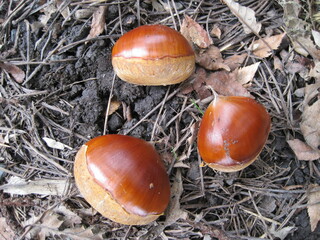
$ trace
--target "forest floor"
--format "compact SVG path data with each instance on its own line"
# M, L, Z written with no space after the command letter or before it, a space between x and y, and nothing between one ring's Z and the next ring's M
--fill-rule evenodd
M176 1L145 0L141 1L63 0L0 0L0 217L0 239L217 239L221 240L242 239L254 240L259 239L320 239L320 226L316 226L320 218L320 151L320 109L320 64L319 1L268 1L242 0L237 2L216 0ZM74 155L87 140L103 134L123 134L141 138L153 143L166 164L172 188L172 197L168 209L156 222L143 226L129 226L118 224L101 216L82 198L75 185L73 175ZM252 165L237 173L222 173L205 166L200 168L201 159L197 151L197 132L202 115L212 98L208 85L221 95L250 95L265 106L272 118L272 127L267 143L260 156ZM182 83L169 86L139 86L124 82L115 75L111 62L111 49L118 38L131 29L145 24L163 24L180 31L182 24L184 33L189 36L197 54L196 73ZM228 83L223 83L223 75L230 79Z

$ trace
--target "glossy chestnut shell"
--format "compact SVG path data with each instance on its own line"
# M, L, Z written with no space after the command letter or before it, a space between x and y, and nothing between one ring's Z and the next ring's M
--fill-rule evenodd
M194 52L188 41L177 31L166 26L160 25L143 25L128 32L118 39L112 50L112 64L116 73L121 79L130 83L141 85L166 85L175 84L183 81L189 77L194 72L195 66L195 57Z
M84 198L99 212L104 216L116 222L131 225L140 225L149 223L159 217L164 211L168 204L170 195L170 186L169 179L162 161L159 155L151 144L141 139L123 135L105 135L94 138L83 145L77 154L74 166L74 172L76 184Z
M247 97L231 96L226 97L222 96L218 96L208 107L204 114L198 133L198 147L199 153L205 163L212 168L224 172L232 172L240 170L248 166L257 158L264 146L269 135L271 122L270 117L263 105L259 104L253 99Z

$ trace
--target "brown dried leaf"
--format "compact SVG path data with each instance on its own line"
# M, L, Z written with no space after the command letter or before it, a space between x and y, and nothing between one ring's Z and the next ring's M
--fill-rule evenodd
M258 62L251 65L241 68L236 71L236 81L243 85L248 84L250 84L252 81L259 66L260 62Z
M310 54L315 60L320 60L320 50L317 49L314 43L311 39L310 36L306 37L300 37L297 37L292 43L294 50L298 53L306 57Z
M252 8L242 6L238 3L232 0L223 0L224 3L229 7L231 11L239 20L242 24L245 33L248 34L252 32L256 33L257 35L261 29L261 23L257 23L254 10L250 9Z
M280 59L279 57L275 56L274 55L274 59L273 66L274 64L274 69L277 70L282 71L280 72L284 73L284 68L283 64Z
M265 38L254 41L251 47L253 54L259 57L264 58L269 56L272 54L272 50L276 50L279 46L281 44L282 40L285 35L285 33L283 33L281 34L276 35L269 37L265 37Z
M61 10L60 8L60 12L64 19L67 19L68 18L70 14L70 10L68 6L67 7L63 7ZM55 0L57 8L58 8L63 4L63 0Z
M310 69L309 76L310 77L314 77L318 83L319 81L320 83L320 61L319 61L317 62L316 62L314 67Z
M50 236L50 234L52 231L53 230L58 230L58 228L62 225L63 221L64 220L60 220L60 215L56 213L50 211L45 214L45 216L40 220L42 220L41 223L40 232L37 234L39 239L41 239L45 240L46 238L46 236Z
M233 55L225 59L224 60L224 64L226 64L230 69L230 71L234 71L236 68L240 67L246 58L247 57L247 53L242 53L244 54L237 55Z
M295 140L289 140L287 141L291 149L292 149L296 156L298 160L302 160L311 161L320 158L320 152L313 149L305 143L298 139L293 139Z
M219 40L221 36L221 29L216 25L215 24L210 32L211 35L216 36Z
M121 102L114 100L115 101L111 101L110 106L108 113L108 115L111 115L118 110L121 105Z
M230 68L225 64L219 49L213 45L211 45L208 49L202 50L196 53L196 62L201 66L209 70L213 70L224 69L228 71L230 71Z
M218 94L226 96L245 96L249 97L251 96L249 92L238 82L236 80L236 74L234 73L230 73L226 71L218 71L210 74L209 75L205 80L206 84L212 87Z
M305 87L305 93L304 106L300 127L305 139L309 146L316 150L320 153L320 120L319 122L320 116L320 82L312 84Z
M308 214L310 219L311 231L313 231L316 229L317 225L320 220L320 186L316 184L314 184L309 187L308 202Z
M87 38L92 38L100 35L104 30L105 23L106 17L106 13L107 7L105 6L101 6L93 13L93 17L91 25L91 29L89 34Z
M16 239L15 237L15 233L12 229L7 223L7 222L6 218L2 217L0 219L0 235L2 239L8 240L12 240Z
M0 62L0 68L1 68L7 72L14 78L16 82L21 83L24 81L25 77L25 72L18 67L10 63L5 63L1 61Z
M206 48L213 44L212 39L210 38L208 33L196 22L191 18L189 16L185 16L181 28L181 33L189 40L201 48Z

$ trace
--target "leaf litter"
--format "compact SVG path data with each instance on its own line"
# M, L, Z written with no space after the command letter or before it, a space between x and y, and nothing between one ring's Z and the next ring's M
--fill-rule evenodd
M173 187L177 199L172 200L172 208L155 222L146 226L120 226L104 218L91 209L77 192L73 183L59 195L55 195L42 185L37 192L27 188L25 197L32 203L27 206L10 205L10 199L18 199L17 194L0 192L1 214L16 223L21 223L40 215L39 221L31 221L25 229L16 231L19 236L26 229L37 229L37 237L53 236L72 239L93 238L97 230L97 239L102 239L101 230L110 238L117 239L121 238L136 239L146 234L163 239L191 238L246 239L263 237L270 239L274 237L292 239L311 236L310 230L302 227L300 219L307 210L306 184L319 181L318 161L296 161L285 139L303 139L300 123L304 109L303 99L307 94L294 95L297 89L303 90L318 80L317 69L317 36L307 22L298 18L303 9L298 1L289 1L301 7L290 18L288 1L282 9L269 1L227 1L197 2L153 1L108 3L103 1L62 1L56 1L43 5L46 1L39 1L39 5L29 5L24 2L17 6L14 0L9 16L0 11L0 19L4 19L1 27L13 36L1 38L1 50L9 53L9 47L16 46L16 51L5 55L5 62L16 64L26 73L28 81L20 84L9 80L11 73L2 75L0 89L0 108L6 118L0 120L0 136L9 140L0 150L0 165L4 172L1 184L2 189L15 174L25 181L23 187L11 186L10 191L15 187L22 192L27 182L37 190L36 181L68 179L72 176L72 164L74 155L78 147L90 138L101 134L102 118L109 118L110 133L126 133L150 140L149 129L154 129L152 138L158 150L172 159L183 159L183 162L173 160L166 163ZM272 118L272 130L266 147L254 164L240 173L232 174L222 174L206 168L199 168L196 147L196 129L191 131L190 126L198 126L203 112L212 98L211 88L223 95L250 95L266 106ZM139 25L162 23L182 31L183 23L197 54L197 72L180 86L162 87L145 87L128 85L116 79L114 91L110 93L110 80L113 74L107 60L113 43L125 32ZM283 28L280 21L284 15L284 22L292 25L294 30L309 30L308 34L299 34L312 41L302 46L309 55L301 56L293 45L292 31ZM46 17L44 26L26 31L24 18L32 24L48 11L45 7L52 3L56 5ZM107 117L103 112L110 94L114 96L114 110ZM94 24L92 16L101 6L106 8L106 15ZM137 105L145 107L155 102L147 111L140 113ZM43 135L55 141L51 147L42 139ZM52 202L61 206L61 197L65 208L50 208ZM36 40L37 49L28 48L26 42L32 46ZM261 204L266 199L272 199L269 206ZM87 13L80 18L75 15L81 11ZM87 37L91 31L94 38L88 42ZM316 102L314 97L308 102L311 106ZM73 149L59 147L59 142ZM168 90L168 98L160 94ZM288 34L288 38L280 36L282 32ZM253 42L258 51L251 47ZM69 11L62 14L63 8ZM171 149L175 149L173 158ZM19 44L14 45L15 38Z

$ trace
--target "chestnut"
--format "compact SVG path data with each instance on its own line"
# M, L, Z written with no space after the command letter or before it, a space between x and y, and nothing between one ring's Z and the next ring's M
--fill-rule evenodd
M198 147L199 153L205 164L214 169L224 172L233 172L241 170L251 164L257 158L264 146L269 135L271 122L270 117L264 106L260 104L251 98L238 96L217 96L214 101L210 104L205 112L201 122L198 134Z
M175 30L163 25L145 25L136 28L128 32L118 39L112 50L112 64L118 77L127 82L140 85L166 85L175 84L183 81L189 77L194 72L195 66L195 55L193 50L189 43L184 36Z
M170 196L170 186L169 179L162 161L159 155L151 144L143 140L131 136L110 134L108 135L100 136L90 140L81 147L76 156L74 166L74 173L76 184L82 195L92 206L105 217L122 224L133 225L141 225L150 223L159 217L164 211L168 204Z

